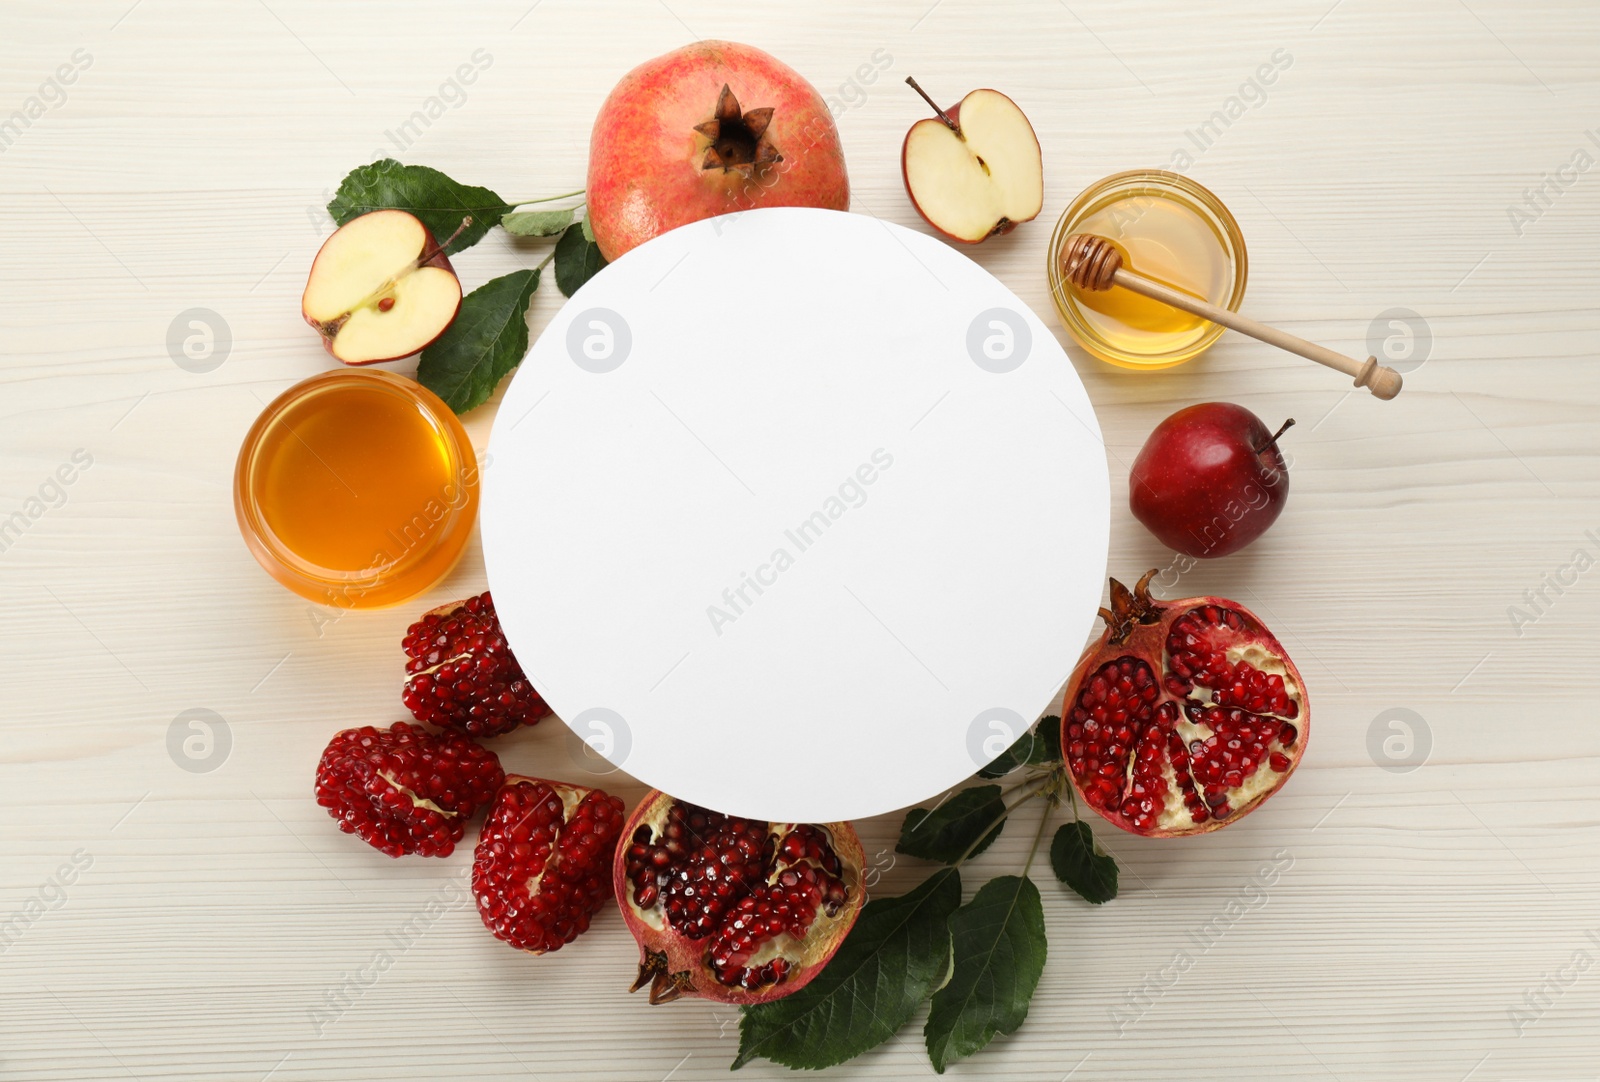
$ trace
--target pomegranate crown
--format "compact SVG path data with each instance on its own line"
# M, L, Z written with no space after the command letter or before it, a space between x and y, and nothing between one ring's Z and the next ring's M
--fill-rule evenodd
M774 111L771 106L742 112L741 105L728 84L724 84L719 94L712 119L695 126L694 130L710 140L702 164L703 171L719 168L726 172L735 171L750 179L759 167L782 161L783 157L769 137L768 130Z
M1108 629L1108 643L1121 644L1128 638L1135 626L1152 624L1160 621L1163 606L1150 596L1149 584L1160 569L1151 569L1140 578L1132 591L1115 578L1110 578L1110 592L1111 608L1102 608L1098 610Z

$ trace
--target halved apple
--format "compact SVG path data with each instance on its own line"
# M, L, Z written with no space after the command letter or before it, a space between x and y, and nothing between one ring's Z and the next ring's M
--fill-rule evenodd
M1043 196L1042 158L1040 146L1030 122L1012 99L994 89L975 89L949 110L940 110L912 80L907 81L933 105L939 116L918 121L909 129L902 148L902 175L913 205L930 225L953 240L974 244L1003 233L1041 213Z
M330 354L349 365L367 365L414 355L435 341L454 320L462 300L462 287L442 247L418 218L401 210L374 210L351 220L328 237L313 262L301 303L305 320L319 332Z

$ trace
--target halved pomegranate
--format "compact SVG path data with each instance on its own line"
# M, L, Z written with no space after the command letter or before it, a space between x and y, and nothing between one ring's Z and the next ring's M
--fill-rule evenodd
M1149 595L1150 571L1131 592L1114 578L1110 583L1112 608L1099 610L1107 626L1101 640L1086 651L1067 686L1062 709L1062 751L1077 793L1107 820L1132 833L1158 838L1209 832L1240 819L1277 791L1298 765L1308 738L1309 706L1301 676L1278 640L1251 611L1230 600L1204 596L1162 603Z
M633 991L649 984L652 1005L680 998L702 998L743 1005L767 1002L799 990L823 969L853 925L863 902L863 857L859 838L850 823L808 824L776 823L726 816L651 790L626 824L614 864L614 886L626 923L641 946L641 966Z

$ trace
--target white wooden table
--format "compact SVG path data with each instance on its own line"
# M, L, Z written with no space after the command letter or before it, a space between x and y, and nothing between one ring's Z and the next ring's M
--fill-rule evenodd
M1106 430L1115 493L1149 428L1180 404L1232 399L1274 422L1293 414L1294 492L1284 517L1258 545L1182 576L1180 592L1232 595L1269 618L1299 660L1317 705L1305 767L1270 807L1223 833L1172 844L1104 834L1123 866L1124 895L1094 910L1044 880L1052 953L1026 1026L950 1074L1024 1079L1275 1078L1581 1079L1600 1073L1600 734L1593 685L1600 634L1600 338L1600 171L1569 164L1600 159L1600 8L1571 2L1307 0L1269 6L1051 0L777 4L549 0L460 5L96 0L88 4L8 3L0 17L0 117L23 108L63 64L73 77L0 152L4 357L0 426L0 515L28 518L0 553L5 648L0 780L0 915L33 914L0 958L0 1078L19 1079L723 1078L737 1043L735 1013L696 1002L655 1009L626 994L635 948L613 913L570 949L534 960L491 940L459 893L471 847L444 861L390 860L338 833L309 795L315 758L336 728L398 719L398 639L415 610L484 587L477 547L430 600L332 620L269 581L238 539L228 488L238 442L265 400L330 363L297 312L305 270L329 224L320 209L345 171L382 150L522 199L581 186L593 111L626 67L700 36L742 39L776 52L840 102L857 210L921 228L898 177L898 141L924 107L900 81L910 73L942 99L993 84L1024 105L1044 142L1048 198L1042 219L972 254L1048 317L1043 252L1053 218L1078 189L1110 171L1194 157L1187 171L1229 202L1251 247L1250 313L1354 354L1387 308L1411 309L1432 345L1392 405L1349 393L1339 376L1233 335L1195 364L1151 376L1114 370L1070 347ZM232 340L221 366L190 372L168 354L168 325L192 307L214 312ZM916 1025L832 1076L913 1079L929 1072ZM1117 501L1111 566L1124 577L1171 561ZM561 770L564 730L554 721L501 742L510 768ZM1280 48L1293 63L1219 135L1189 139ZM187 759L167 746L173 720L197 708L222 718L229 743ZM479 49L488 68L427 130L398 130ZM456 262L470 286L531 261L498 234ZM975 863L968 881L1019 868L1030 830L1018 827ZM890 864L898 816L859 823L869 852ZM880 49L893 58L885 78L853 89L848 81ZM882 889L907 889L927 870L901 857ZM381 950L394 962L372 986L345 993ZM419 913L438 913L412 942L389 936ZM549 289L534 298L535 332L561 300ZM1512 214L1549 177L1540 214ZM481 445L494 404L468 418ZM745 1076L789 1077L761 1062Z

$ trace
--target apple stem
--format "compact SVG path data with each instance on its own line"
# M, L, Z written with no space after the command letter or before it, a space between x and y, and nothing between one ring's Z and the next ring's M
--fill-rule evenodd
M457 229L442 243L425 250L417 259L413 265L412 269L420 267L439 254L446 251L451 244L472 224L473 219L470 215L464 217Z
M910 86L922 97L944 123L953 131L960 135L960 127L920 86L913 77L908 76L905 81Z
M1277 431L1263 443L1255 448L1255 453L1260 454L1270 447L1274 447L1279 439L1285 431L1296 423L1293 418L1288 418L1280 427Z

